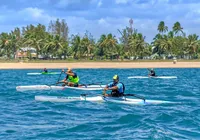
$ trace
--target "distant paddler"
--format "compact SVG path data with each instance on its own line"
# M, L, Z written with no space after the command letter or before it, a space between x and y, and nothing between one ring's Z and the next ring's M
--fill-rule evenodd
M155 77L156 75L156 74L153 68L149 69L148 67L149 72L148 76Z
M113 82L112 82L105 86L107 87L104 88L104 92L103 95L105 96L116 97L120 97L124 96L125 87L123 83L119 82L119 76L118 75L114 75L113 80ZM106 92L107 90L111 90L111 93L110 94L106 94Z
M43 73L48 73L48 71L45 67L43 70Z
M67 86L65 85L73 87L78 87L79 86L78 81L79 83L79 78L77 74L70 68L68 68L68 70L66 72L66 77L61 81L57 82L57 85L59 83L63 83L62 87L63 86ZM61 71L64 72L64 70Z

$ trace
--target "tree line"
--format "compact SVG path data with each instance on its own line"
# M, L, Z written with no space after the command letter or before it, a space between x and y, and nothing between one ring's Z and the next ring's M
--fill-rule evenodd
M130 25L121 30L118 30L120 37L118 38L112 34L102 34L99 39L95 39L87 30L83 36L73 34L69 37L69 29L67 24L65 20L56 19L58 20L50 22L47 28L45 25L39 24L35 26L31 24L21 28L17 27L12 31L8 33L2 32L0 35L0 56L9 59L14 59L17 51L25 47L35 48L36 52L36 60L41 56L47 59L54 59L52 58L63 59L71 58L74 59L96 59L100 60L109 59L122 59L120 60L129 59L171 59L175 57L178 59L198 59L200 56L200 43L199 36L195 34L186 35L186 34L183 30L183 28L179 22L175 22L171 30L166 25L164 21L160 21L157 28L158 32L153 39L151 43L147 43L145 40L146 37L136 29L133 26L133 21L131 18L129 22ZM27 58L32 59L30 52Z

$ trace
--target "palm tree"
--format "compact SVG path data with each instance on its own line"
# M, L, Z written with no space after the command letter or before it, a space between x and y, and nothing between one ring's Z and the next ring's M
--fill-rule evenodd
M164 37L159 33L157 34L156 35L153 39L154 41L158 39L162 39Z
M36 49L36 57L38 60L38 56L40 52L42 44L43 44L43 39L37 39L36 34L32 33L33 34L26 34L24 37L24 45L27 45L32 47Z
M11 50L12 50L11 47L9 36L7 33L1 33L0 36L0 44L1 54L3 57L5 54L8 59L10 58L12 53Z
M198 36L195 34L191 35L190 34L185 42L185 49L189 56L190 56L191 58L192 54L194 59L195 55L197 55L197 52L200 47L200 41L198 39L199 36Z
M73 55L74 58L76 59L80 58L81 54L81 37L77 35L72 35L72 39L71 42L72 46L72 50L74 54Z
M117 60L120 56L122 61L124 58L125 53L124 50L124 46L122 44L118 44L116 47Z
M102 35L99 41L98 40L100 48L103 50L103 54L112 58L113 56L117 54L116 49L117 43L117 39L112 34L108 34L106 37L106 35Z
M129 51L132 56L139 57L140 59L143 58L144 50L144 49L147 45L147 43L145 41L145 36L144 36L140 33L134 32L132 36L130 38L129 44L130 48Z
M174 41L174 36L173 32L170 31L168 34L169 35L164 35L162 36L159 34L158 33L154 39L154 42L152 44L154 47L153 51L154 53L158 53L158 54L161 58L161 55L168 55L170 54L171 56L172 52L172 48L175 46Z
M50 52L54 55L51 57L55 56L59 56L61 59L61 57L63 53L62 48L63 50L62 39L59 35L49 35L48 39L45 44L45 50L48 52Z
M65 60L67 55L68 57L69 53L69 45L68 41L66 41L62 43L62 48L63 46L62 50L62 54L64 57Z
M161 42L160 46L164 54L167 55L171 54L171 50L173 46L173 38L167 38L169 37L165 35Z
M94 48L94 44L91 42L87 36L86 36L82 39L81 44L81 46L83 54L87 56L87 59L90 57Z
M147 57L150 57L152 53L152 50L153 46L148 44L149 43L146 43L146 47L145 45L143 52L143 55Z
M10 45L12 49L13 59L15 58L17 50L18 50L19 46L19 41L17 39L16 35L15 35L11 33L9 36L10 36L9 42L9 46Z
M124 28L121 32L118 28L118 30L121 35L122 36L118 39L120 40L124 47L124 51L127 51L128 49L128 41L129 35L127 30L125 29Z
M158 29L157 30L161 33L162 33L163 36L163 32L164 34L167 30L168 32L168 27L166 26L165 25L164 21L161 21L158 26Z
M130 23L131 28L130 26L130 28L128 27L127 27L121 31L118 29L118 31L121 35L121 37L119 39L123 46L123 50L125 54L126 54L130 53L128 52L130 47L129 45L130 39L129 41L130 38L133 34L134 32L134 34L138 32L137 31L135 28L133 31L132 26Z
M21 48L22 46L23 42L22 44L21 34L21 30L19 28L15 28L12 32L11 30L10 37L10 39L12 43L10 44L12 44L13 52L14 56L16 56L16 53L20 46Z
M97 46L95 54L98 56L100 56L100 58L105 55L105 45L103 44L104 40L105 42L106 36L104 33L103 35L101 35L99 40L97 42Z
M183 35L184 33L182 29L184 28L182 28L180 23L178 22L176 22L173 27L173 32L174 30L175 34L178 34L180 31Z

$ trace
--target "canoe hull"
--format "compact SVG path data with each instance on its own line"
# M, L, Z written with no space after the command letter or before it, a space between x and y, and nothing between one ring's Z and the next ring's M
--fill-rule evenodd
M124 104L141 105L153 105L162 104L173 103L169 101L155 100L145 100L145 101L141 99L136 99L120 97L121 98L111 97L96 96L94 97L81 96L79 97L66 97L50 96L35 96L35 100L37 101L48 102L65 102L82 101L99 102L108 102Z
M43 72L39 73L27 73L27 75L57 75L61 73L59 72L50 72L46 73Z
M153 78L158 79L177 79L177 76L155 76L157 77L149 76L151 77L147 76L131 76L127 78L130 79L144 79L151 78L155 79Z
M32 85L28 86L17 86L16 89L18 91L34 91L49 90L65 90L69 89L76 90L84 90L88 91L92 90L90 91L97 90L101 90L106 86L104 85L91 85L78 87L62 86L56 86L40 85Z

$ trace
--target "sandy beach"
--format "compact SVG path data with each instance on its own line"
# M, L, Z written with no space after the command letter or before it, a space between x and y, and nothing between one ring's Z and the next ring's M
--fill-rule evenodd
M84 62L66 63L23 63L19 62L21 63L0 63L0 69L41 69L45 68L54 69L62 69L62 68L66 69L67 67L74 68L200 68L200 62L178 62L175 64L172 63L174 62Z

